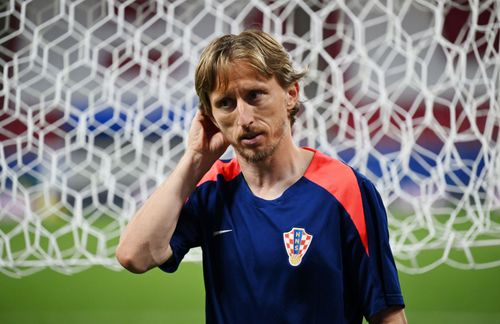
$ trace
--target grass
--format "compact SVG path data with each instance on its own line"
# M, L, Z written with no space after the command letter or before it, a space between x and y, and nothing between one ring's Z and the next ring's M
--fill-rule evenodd
M500 268L496 268L481 270L459 270L445 266L441 266L427 273L416 275L399 274L407 309L407 316L410 323L444 323L465 324L488 323L500 323Z
M190 263L181 266L177 278L155 269L144 275L135 275L124 271L116 272L99 267L95 267L70 276L59 274L51 270L46 270L21 279L13 279L0 274L0 285L2 292L0 296L0 323L70 323L74 324L89 323L202 323L204 319L204 298L201 265Z
M183 263L175 275L166 274L157 269L143 275L136 275L124 271L116 272L99 267L95 267L70 276L59 274L51 270L45 270L21 279L14 279L0 274L0 323L8 324L27 323L73 323L141 323L145 324L166 323L204 323L204 297L201 265L196 263ZM500 323L500 268L468 271L454 269L444 266L424 274L418 275L399 274L407 306L406 313L410 323L454 323L459 324Z

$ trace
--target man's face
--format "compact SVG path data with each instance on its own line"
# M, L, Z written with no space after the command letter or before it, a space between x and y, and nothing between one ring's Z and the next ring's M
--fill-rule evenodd
M212 109L213 121L221 131L239 155L249 162L259 162L271 157L281 143L284 137L291 136L290 124L288 113L295 105L298 99L298 87L296 83L286 89L282 88L275 78L268 79L258 73L245 62L239 62L231 64L227 79L227 87L224 89L220 86L211 93L209 97Z

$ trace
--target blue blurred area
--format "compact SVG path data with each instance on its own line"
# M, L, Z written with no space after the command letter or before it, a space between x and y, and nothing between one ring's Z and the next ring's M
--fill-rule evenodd
M111 106L99 107L93 115L89 114L89 109L83 104L77 107L77 112L70 113L68 118L58 129L69 134L83 123L88 133L93 135L95 143L111 143L117 134L123 132L127 124L137 125L135 118L142 118L138 126L146 141L154 142L160 138L164 132L169 132L175 123L181 127L187 127L186 118L190 118L199 103L195 102L189 107L185 104L179 107L168 109L159 104L155 107L149 107L141 114L134 110L127 111L126 108L116 108ZM446 149L442 143L437 143L432 138L424 139L422 143L417 144L425 146L420 150L414 149L408 161L394 161L407 173L399 181L401 186L418 187L418 182L432 175L432 171L438 164L437 159L451 158L454 167L447 171L444 180L448 185L467 186L470 181L484 172L485 164L485 158L480 140L459 143L455 143L455 150L447 153L448 157L441 151ZM32 172L18 172L18 176L23 178L21 182L37 184L37 177L32 175L43 171L40 167L40 162L33 162L41 158L33 151L25 151L21 155L13 144L8 147L4 147L7 168L18 170L29 165ZM373 177L381 177L388 172L387 166L383 166L374 153L368 153L365 163L368 170ZM400 144L392 140L377 142L376 150L383 155L391 155L400 149ZM348 163L352 161L356 153L355 148L348 148L338 152L339 158ZM3 184L8 188L12 188L12 179L6 179Z
M169 131L174 123L184 125L186 117L191 116L189 112L196 109L197 103L190 108L186 104L182 104L177 107L167 108L159 104L154 107L149 107L145 109L139 117L138 111L125 108L118 108L110 106L96 108L97 112L92 115L88 115L88 107L84 105L77 106L77 110L82 113L70 113L65 131L70 132L77 127L81 122L81 118L86 118L86 124L88 132L95 133L99 129L110 130L114 132L119 132L123 130L127 122L131 123L135 123L137 118L142 118L139 126L141 132L147 132L150 127L154 125L155 130Z
M402 188L414 188L414 193L418 194L419 183L423 180L432 176L434 170L441 161L441 165L447 165L446 159L451 160L449 168L445 170L444 181L448 186L467 186L471 180L473 181L480 177L485 170L486 160L484 154L484 149L480 141L470 141L470 142L455 143L454 151L446 152L447 148L441 143L427 143L425 150L413 149L407 161L401 161L399 160L386 163L397 163L397 169L404 175L398 181ZM372 153L367 153L366 160L361 163L366 163L366 169L373 177L380 178L389 172L387 165L384 167L379 159ZM339 158L349 164L353 161L356 151L352 148L336 152ZM389 142L378 142L377 149L380 154L389 154L394 152L394 144ZM477 188L482 191L485 188Z

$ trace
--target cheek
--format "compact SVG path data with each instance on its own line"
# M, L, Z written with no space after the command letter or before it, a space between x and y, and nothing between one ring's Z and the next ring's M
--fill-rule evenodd
M233 114L218 114L214 115L214 118L217 123L218 127L222 132L226 132L234 126L234 118Z
M274 110L269 112L266 117L269 120L274 124L280 124L280 125L285 121L289 119L289 111L285 105L281 104L282 105L275 105Z

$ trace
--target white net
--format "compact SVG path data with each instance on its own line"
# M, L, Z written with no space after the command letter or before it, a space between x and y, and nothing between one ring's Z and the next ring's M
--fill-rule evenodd
M462 269L500 266L500 53L500 1L367 0L203 1L104 1L100 0L10 1L0 3L0 66L0 272L13 276L23 276L47 267L69 274L95 264L116 268L114 252L120 233L137 208L172 169L183 152L186 130L198 103L193 87L194 67L202 49L215 37L253 27L273 33L287 47L298 66L310 69L302 85L305 109L300 113L294 132L297 143L317 148L354 166L375 182L389 210L391 242L400 270L412 273L426 271L445 263Z

